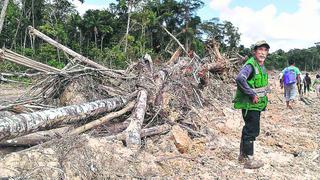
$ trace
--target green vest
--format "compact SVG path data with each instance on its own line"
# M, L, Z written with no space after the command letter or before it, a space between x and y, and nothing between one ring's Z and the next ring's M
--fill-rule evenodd
M256 110L260 111L264 110L267 105L268 101L267 96L265 96L259 97L258 103L254 104L251 97L245 94L237 87L237 89L234 101L234 108L237 109ZM247 80L248 85L253 89L265 87L269 86L268 85L268 76L267 72L263 72L261 67L253 57L252 56L245 64L245 65L249 64L252 65L253 69L254 75L251 79Z

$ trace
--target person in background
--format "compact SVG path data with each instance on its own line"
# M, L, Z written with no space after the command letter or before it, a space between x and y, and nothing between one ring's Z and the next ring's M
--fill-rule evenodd
M259 41L254 45L253 52L253 57L249 58L236 77L237 89L234 101L234 109L242 109L242 116L244 120L245 125L243 126L241 139L240 146L240 153L238 159L240 163L244 163L244 168L252 169L256 169L261 167L265 164L263 162L254 158L254 142L256 139L260 132L260 119L261 111L264 111L268 103L268 99L266 95L268 86L268 74L264 64L265 61L269 52L270 47L266 41Z
M318 74L316 76L315 82L314 80L312 87L313 86L316 90L317 97L320 97L320 75Z
M295 62L293 60L289 60L289 66L287 67L282 71L283 75L281 82L282 82L281 86L284 87L284 96L286 100L286 104L287 108L292 109L293 109L291 104L289 103L294 101L297 93L297 81L299 84L301 80L300 77L301 73L299 69L295 66Z
M300 78L300 82L297 82L298 90L300 97L302 97L304 93L304 88L303 90L304 86L304 77L306 76L301 73Z
M307 94L307 91L309 94L310 91L311 79L308 73L306 73L306 75L304 79L303 78L304 90L304 94Z
M278 76L278 78L280 86L281 88L283 74L281 71Z

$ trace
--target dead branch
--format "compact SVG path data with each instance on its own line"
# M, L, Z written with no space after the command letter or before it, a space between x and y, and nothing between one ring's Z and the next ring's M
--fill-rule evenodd
M68 48L62 45L51 38L42 33L31 26L28 26L29 32L29 34L38 36L39 37L50 44L59 49L74 57L77 61L84 63L96 68L104 70L108 70L109 69L105 67L83 56Z
M129 111L134 107L135 103L134 101L129 103L128 104L128 105L119 111L113 112L103 117L91 122L84 125L75 129L68 134L73 135L79 134L96 127L105 123L108 121L109 121L124 114Z
M184 47L177 38L173 35L163 26L161 26L171 37L175 40L180 47L186 54L187 56L188 53Z

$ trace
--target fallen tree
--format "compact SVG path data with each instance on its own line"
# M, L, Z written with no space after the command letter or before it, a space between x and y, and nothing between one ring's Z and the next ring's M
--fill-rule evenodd
M63 122L71 122L87 118L98 115L102 113L109 112L123 107L134 95L131 95L127 97L119 97L92 102L79 105L76 105L42 111L26 114L21 114L9 117L4 117L0 119L0 141L23 135L55 125L55 124Z
M181 57L180 49L187 53L178 41L171 33L166 30L179 45L168 62L161 65L154 66L151 56L147 54L137 62L132 64L125 70L115 70L104 67L62 45L33 28L29 27L30 33L39 37L63 51L73 56L74 60L85 65L74 64L68 65L62 70L56 70L23 57L8 50L3 51L8 60L17 59L13 61L31 67L35 64L34 69L46 73L45 77L40 79L30 90L17 101L10 104L0 105L1 109L10 111L16 107L23 107L35 112L29 113L23 112L13 116L0 118L0 139L4 145L10 145L10 141L14 145L23 145L22 140L31 145L51 140L55 135L36 135L32 132L52 129L58 124L68 124L73 127L62 133L61 136L73 136L92 131L104 127L107 139L112 140L116 139L126 141L126 145L132 147L141 147L141 137L152 135L168 131L170 126L178 124L192 135L197 136L204 136L203 133L197 132L201 126L198 122L192 121L199 113L196 109L205 107L210 102L210 98L217 98L224 96L226 92L219 90L219 84L223 84L223 78L230 75L233 67L231 62L219 53L219 45L213 40L210 56L202 59L195 55L189 55L185 57ZM135 103L130 101L137 96ZM22 62L20 57L27 60ZM38 110L42 108L48 110ZM112 129L113 124L116 128ZM207 87L207 91L203 90Z

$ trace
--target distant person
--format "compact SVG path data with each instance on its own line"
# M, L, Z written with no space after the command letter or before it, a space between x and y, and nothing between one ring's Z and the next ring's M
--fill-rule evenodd
M301 73L299 69L295 66L295 62L293 60L289 60L289 66L285 68L282 72L283 73L282 82L282 87L284 87L284 96L286 100L286 104L287 108L292 109L293 109L291 104L290 106L290 102L293 102L296 96L297 88L297 81L298 83L301 81L300 76Z
M304 82L305 74L304 76L301 72L300 79L300 80L297 84L298 87L298 91L301 98L302 97L304 93L304 89L302 89L306 86L304 86Z
M244 168L252 169L256 169L261 167L265 164L261 161L253 158L254 152L254 142L259 134L260 132L260 117L261 111L264 111L267 105L268 101L266 94L268 85L268 74L266 69L264 63L268 54L270 47L266 41L259 41L254 45L253 52L253 57L249 58L236 77L237 89L234 101L234 109L242 109L242 116L244 120L245 124L242 130L242 133L240 145L240 153L238 159L240 163L244 163Z
M278 76L278 78L280 86L281 88L283 74L281 71Z
M307 94L306 92L308 91L309 94L310 91L311 79L308 73L306 73L306 75L304 79L303 78L304 88L304 93Z
M313 86L316 90L317 97L320 97L320 75L318 74L316 76L315 82L314 80L312 87Z

